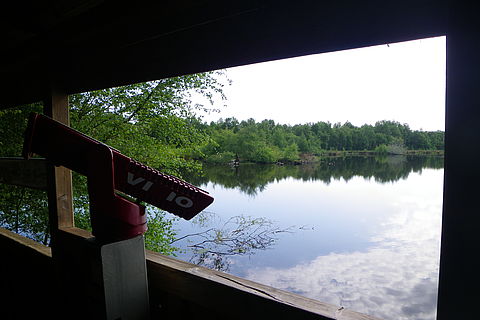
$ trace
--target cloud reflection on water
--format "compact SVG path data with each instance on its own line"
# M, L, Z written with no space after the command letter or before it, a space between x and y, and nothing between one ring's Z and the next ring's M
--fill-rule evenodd
M439 255L439 244L441 224L441 201L436 197L426 198L421 191L418 195L404 196L396 200L395 206L397 210L383 225L383 229L372 238L373 245L366 251L334 253L318 257L308 262L284 269L268 267L248 270L246 278L282 289L301 294L305 296L385 319L435 320L437 295Z

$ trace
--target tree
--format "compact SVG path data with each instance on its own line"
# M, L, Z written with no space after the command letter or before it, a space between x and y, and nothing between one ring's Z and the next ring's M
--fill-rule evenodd
M8 185L0 184L0 226L33 239L44 244L48 244L48 224L47 197L46 192L43 191ZM24 137L23 134L27 125L27 119L30 112L39 112L42 107L38 104L31 104L22 108L12 109L0 110L0 157L17 157L21 155Z
M442 150L444 145L444 133L440 131L434 132L412 131L407 124L384 120L377 122L375 126L367 125L356 127L351 122L331 124L327 122L322 122L292 125L294 126L277 124L272 120L264 120L258 123L251 118L234 126L229 124L237 122L230 120L221 120L211 123L206 129L212 140L204 150L206 162L220 162L224 159L231 160L231 154L239 155L241 160L266 163L282 162L306 157L311 159L323 154L324 150L364 151L368 150L383 153L402 154L406 152L406 148L415 149L427 149ZM296 149L297 154L295 156L291 153Z
M295 161L299 159L299 151L298 146L294 143L292 143L283 150L282 157L280 160L286 162L291 162Z
M70 96L71 126L78 130L117 149L124 154L150 166L171 174L179 175L184 171L196 172L200 171L200 165L194 159L194 155L201 153L201 147L208 142L209 138L199 125L194 113L197 110L208 110L208 106L192 103L193 94L201 94L211 103L215 100L224 100L223 87L225 74L220 71L178 77L78 94ZM25 234L37 240L37 230L41 230L47 239L45 211L46 202L34 199L41 199L35 194L22 188L12 188L8 186L1 187L9 191L1 198L0 209L0 224L10 229L25 230ZM20 156L24 129L29 111L41 111L41 106L34 105L0 112L0 133L2 149L1 156ZM171 220L156 208L147 207L150 223L146 239L147 247L169 253L174 252L160 243L169 242L174 235ZM74 175L75 224L88 229L88 196L86 190L85 177ZM13 205L12 198L24 199L23 204ZM27 218L26 210L34 216L42 219ZM30 204L37 204L33 208Z
M413 131L409 136L407 142L408 147L415 150L422 149L427 150L425 149L430 149L431 147L428 137L426 133L422 131Z
M444 133L441 131L435 131L433 132L428 132L427 134L428 136L430 141L430 145L436 150L443 150L444 148Z
M206 106L193 103L191 99L193 93L205 95L212 102L215 97L219 100L225 99L222 89L224 85L220 80L221 72L211 72L166 79L85 93L71 96L70 101L72 127L119 150L125 154L149 165L177 175L183 170L192 168L197 169L193 162L183 161L186 152L198 151L202 143L206 140L206 135L194 124L195 110L207 110Z

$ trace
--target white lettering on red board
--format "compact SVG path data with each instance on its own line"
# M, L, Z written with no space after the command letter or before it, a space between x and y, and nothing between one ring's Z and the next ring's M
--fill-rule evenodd
M189 208L193 206L193 201L190 199L184 196L177 196L176 192L172 192L167 196L166 200L170 202L176 201L175 202L176 204L181 207L185 208ZM133 186L135 186L145 182L143 185L142 190L147 191L153 186L153 182L145 180L145 179L141 177L135 178L133 173L128 172L127 179L127 183Z
M177 194L175 192L171 192L167 198L166 199L166 200L172 202L174 199L176 204L184 208L189 208L193 206L193 202L192 200L188 198L183 196L178 196L177 198Z
M145 181L145 179L141 177L134 179L134 177L133 173L128 172L127 179L127 183L131 185L135 186ZM147 191L150 189L153 184L154 183L150 181L146 181L142 188L142 190Z

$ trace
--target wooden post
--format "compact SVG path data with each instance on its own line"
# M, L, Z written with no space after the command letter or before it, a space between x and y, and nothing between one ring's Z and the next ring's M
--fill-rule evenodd
M47 187L49 207L49 222L51 238L52 255L57 280L56 285L59 293L55 315L76 319L106 319L110 320L123 319L141 320L149 318L149 305L146 266L143 236L112 243L102 243L93 238L86 239L75 234L73 210L72 183L71 171L64 167L47 164ZM69 126L68 95L53 90L51 94L44 102L44 114Z
M71 171L64 167L58 166L58 167L47 161L46 172L49 219L49 228L51 239L50 243L54 272L54 279L52 279L52 285L55 289L57 296L51 298L56 300L56 307L52 309L52 317L63 317L71 312L75 312L72 308L80 306L73 301L81 298L81 294L76 287L71 285L71 280L74 273L78 274L74 265L72 268L72 260L67 258L64 252L68 252L67 244L60 237L60 228L70 228L74 226L73 209L72 180ZM57 91L51 91L44 101L44 114L52 118L65 124L69 125L69 116L68 95ZM79 319L84 313L78 311Z
M480 297L479 289L480 285L479 277L480 263L478 258L480 218L478 186L480 179L479 161L480 157L480 57L480 30L475 2L466 0L451 0L449 4L449 27L447 35L447 77L446 110L445 163L444 203L443 212L439 288L437 319L478 319L478 312L475 307Z
M52 240L51 246L55 251L55 239L58 228L66 228L74 226L73 206L72 187L72 178L71 171L64 167L59 167L49 164L47 167L47 178L49 210L49 223ZM58 121L68 125L70 124L69 117L68 95L57 91L52 91L50 95L44 100L44 111L45 115L49 116Z

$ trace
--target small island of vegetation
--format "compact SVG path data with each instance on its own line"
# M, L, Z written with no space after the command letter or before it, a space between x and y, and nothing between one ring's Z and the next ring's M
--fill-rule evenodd
M197 124L206 134L209 138L209 142L203 145L197 158L208 163L250 162L259 163L284 163L297 164L313 162L324 156L383 154L443 154L444 144L444 131L433 131L411 130L408 124L404 124L394 121L381 120L372 125L367 124L357 127L349 122L342 123L319 122L294 125L277 124L272 120L264 120L258 123L253 119L241 122L234 118L228 118L205 124Z

